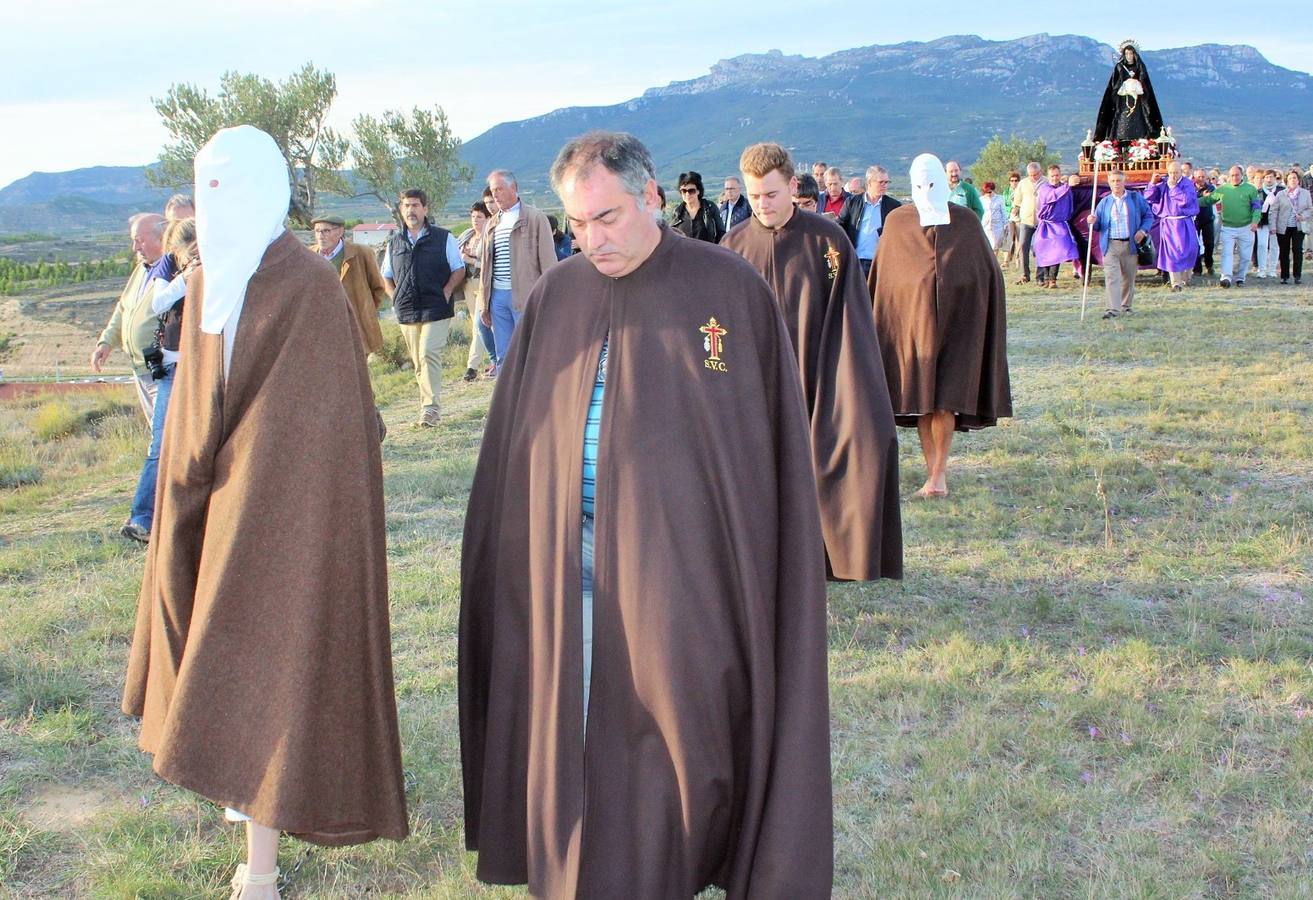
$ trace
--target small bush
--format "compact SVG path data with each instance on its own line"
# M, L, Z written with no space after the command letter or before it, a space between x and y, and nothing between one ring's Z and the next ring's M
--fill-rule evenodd
M43 442L67 437L76 433L82 428L86 420L83 413L75 409L66 401L57 399L45 403L37 409L30 426L33 434Z
M385 372L398 371L412 367L409 354L400 330L400 326L389 322L382 322L383 346L374 356Z

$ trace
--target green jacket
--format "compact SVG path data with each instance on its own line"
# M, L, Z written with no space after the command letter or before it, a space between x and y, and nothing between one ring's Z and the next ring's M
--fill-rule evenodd
M973 186L965 181L960 181L955 189L950 190L949 201L971 209L983 221L984 208L978 192Z
M143 354L155 341L158 319L152 308L153 290L143 290L143 281L147 273L146 265L138 265L133 271L116 305L109 321L99 337L98 342L123 351L128 357L134 371L140 374L146 370Z
M1246 182L1236 186L1229 184L1223 184L1198 197L1200 206L1211 205L1220 201L1222 205L1222 223L1224 227L1239 228L1259 223L1261 216L1261 192L1251 184Z

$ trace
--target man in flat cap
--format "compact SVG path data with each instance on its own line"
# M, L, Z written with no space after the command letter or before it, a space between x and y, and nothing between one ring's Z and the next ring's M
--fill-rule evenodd
M367 247L345 242L345 220L337 215L322 215L313 220L313 229L316 240L315 250L330 261L337 270L359 328L361 340L366 354L378 352L382 347L382 336L378 318L378 311L388 299L387 291L373 252Z

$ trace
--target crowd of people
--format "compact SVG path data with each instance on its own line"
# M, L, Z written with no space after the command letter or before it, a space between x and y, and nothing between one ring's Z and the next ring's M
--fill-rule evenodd
M1216 259L1221 288L1242 286L1251 267L1256 278L1279 278L1281 284L1302 283L1302 263L1311 254L1303 245L1313 226L1313 166L1292 165L1286 173L1270 168L1232 166L1225 175L1217 168L1196 168L1189 160L1170 160L1167 177L1155 176L1145 190L1128 192L1147 201L1153 213L1148 225L1167 230L1154 257L1146 262L1158 269L1164 282L1178 292L1189 283L1190 275L1213 275ZM1012 171L998 204L1008 215L1000 228L1001 213L986 211L981 218L1006 267L1019 269L1017 284L1030 283L1032 251L1041 285L1056 288L1057 266L1070 261L1077 278L1082 277L1084 234L1071 228L1074 211L1063 188L1062 167L1050 166L1045 181L1040 164L1031 162L1023 173ZM1117 172L1113 169L1108 184L1111 193ZM1070 186L1081 184L1080 177L1069 177ZM986 182L987 193L994 194L996 185Z
M464 377L496 379L463 529L458 673L465 835L481 880L549 897L688 897L713 884L735 897L829 897L833 874L825 583L903 577L897 427L916 428L927 474L913 501L946 497L952 438L1012 416L1003 253L1054 284L1059 264L1077 259L1071 177L1033 163L1001 193L988 181L977 191L958 163L923 154L910 167L911 202L891 197L889 170L871 165L856 184L822 161L801 174L779 143L750 145L714 199L697 171L678 176L679 201L668 211L649 150L630 134L595 131L567 142L549 172L564 223L523 201L514 172L494 170L460 237L434 222L423 190L404 189L383 259L347 241L340 217L317 217L309 250L285 228L288 186L282 157L268 135L245 126L219 131L196 158L196 199L176 197L163 215L134 216L129 229L139 261L92 358L100 369L114 346L128 353L152 436L125 536L149 543L123 699L158 775L219 804L247 833L247 858L232 882L238 900L277 897L279 833L330 846L407 836L408 826L391 663L381 449L386 430L374 404L365 360L382 345L378 310L392 302L418 384L420 429L441 423L441 351L460 303L474 322ZM1300 176L1215 186L1178 163L1140 194L1116 172L1087 222L1106 272L1110 317L1131 313L1139 246L1157 222L1157 262L1175 288L1209 260L1198 234L1201 208L1221 205L1223 247L1248 252L1242 239L1267 227L1298 273L1310 203Z

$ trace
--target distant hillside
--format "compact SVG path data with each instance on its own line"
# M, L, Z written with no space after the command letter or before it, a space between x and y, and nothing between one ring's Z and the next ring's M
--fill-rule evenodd
M537 186L556 151L566 139L590 128L626 129L640 136L653 152L665 181L691 167L712 176L732 172L743 146L762 139L781 140L801 160L823 159L851 170L876 162L903 168L915 154L928 150L969 163L993 133L1042 137L1070 163L1093 120L1115 56L1115 49L1086 37L1042 34L1010 41L989 41L973 36L952 36L929 42L858 48L816 58L769 53L740 56L715 64L707 76L648 90L641 97L609 107L561 109L540 117L498 125L465 145L464 156L480 173L498 166L509 167ZM1185 154L1208 163L1307 156L1313 143L1313 76L1272 65L1252 47L1209 44L1144 53L1156 94ZM1282 109L1281 128L1274 128L1273 109Z
M652 150L665 183L690 167L713 179L733 171L743 146L766 138L781 141L802 161L824 159L853 173L876 161L888 165L898 177L915 154L928 150L969 163L993 133L1043 138L1070 163L1093 119L1115 55L1114 48L1082 36L1040 34L1009 41L989 41L971 35L848 50L817 58L769 53L744 55L716 63L706 76L650 89L638 98L608 107L569 107L527 120L500 124L463 145L463 157L481 174L499 166L513 169L535 203L547 191L546 170L566 139L592 128L622 129L638 134ZM1313 76L1272 65L1252 47L1208 44L1144 53L1157 96L1186 156L1213 165L1241 160L1308 163L1313 144ZM100 167L63 173L35 173L0 190L0 232L115 229L135 209L157 207L169 192L149 187L140 167ZM387 214L373 201L324 197L324 208L349 216L382 217ZM455 196L452 209L462 207L478 193L477 182Z

